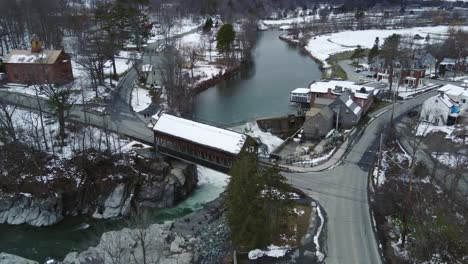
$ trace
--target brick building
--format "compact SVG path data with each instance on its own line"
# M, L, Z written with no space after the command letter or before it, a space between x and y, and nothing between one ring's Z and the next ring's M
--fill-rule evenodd
M34 34L31 40L31 50L12 50L7 56L4 61L5 68L8 82L13 83L27 84L27 85L48 83L53 84L64 84L73 80L72 66L71 64L70 57L62 50L43 50L41 40Z

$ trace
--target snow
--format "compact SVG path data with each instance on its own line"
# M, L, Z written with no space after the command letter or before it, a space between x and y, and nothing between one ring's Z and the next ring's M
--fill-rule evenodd
M432 153L432 157L433 157L438 160L442 164L451 168L456 168L462 166L468 162L468 158L456 153L443 153L439 155L435 154L437 153Z
M41 148L50 154L54 154L61 158L67 159L84 150L94 148L100 150L108 150L114 152L120 151L121 147L128 143L128 141L113 133L106 133L102 130L98 128L89 126L85 127L73 132L67 130L68 137L65 141L65 145L61 147L57 138L59 131L58 121L54 118L45 114L43 117L46 137L49 149L47 151L45 144L41 139ZM13 113L12 117L15 129L18 133L19 140L24 143L33 146L37 148L34 131L37 129L42 140L42 134L39 114L19 108L16 108L13 112L13 108L9 107L9 111ZM41 176L41 180L45 181L50 180L50 176Z
M198 165L197 164L198 180L197 187L194 191L189 198L180 203L176 208L189 208L192 210L196 210L202 208L205 203L212 201L220 196L221 193L224 192L229 182L229 176L220 172Z
M370 93L376 89L373 87L366 86L362 85L357 85L353 82L349 81L347 81L329 80L331 81L316 81L310 84L309 87L311 92L318 93L327 93L329 88L333 93L334 91L336 86L338 86L342 87L342 91L344 91L348 89L355 93L355 96L357 92L359 95L358 99L359 98L367 99ZM363 93L359 93L362 88L364 88L367 93Z
M348 105L348 107L351 106L353 104L353 100L350 98L347 99L349 100L345 103L347 107Z
M198 175L199 173L198 185L204 185L208 184L221 187L227 187L227 186L229 182L229 176L226 174L198 165L197 167Z
M146 149L151 148L153 147L144 143L142 143L138 141L131 141L131 142L121 147L121 151L124 153L127 153L133 151L131 150L140 149Z
M318 15L308 15L310 16L296 17L289 18L274 20L262 20L261 23L264 27L275 27L280 26L287 25L291 26L295 24L301 24L301 23L313 21L313 20L318 18Z
M7 63L18 63L16 64L23 63L35 63L41 60L46 58L48 56L44 53L36 53L38 54L22 55L14 54L10 56L9 61L8 59Z
M443 92L447 95L457 97L462 95L468 97L468 89L458 86L450 84L447 84L437 90Z
M297 208L293 208L293 213L299 215L300 216L304 214L306 212L303 210L298 210Z
M315 234L313 239L314 243L316 246L316 255L318 259L319 262L322 262L325 256L320 250L320 245L319 240L322 229L324 225L325 220L321 211L321 210L320 206L317 206L317 213L321 221L321 222L316 234Z
M312 166L315 166L324 161L328 160L334 152L336 148L336 147L331 150L331 151L324 155L319 157L307 160L300 161L298 162L293 163L296 164L300 164L304 165L309 164Z
M376 37L379 37L381 44L385 38L395 33L397 34L406 35L408 34L413 35L418 34L424 36L428 34L444 34L447 32L448 26L436 26L434 27L420 27L401 29L377 30L369 30L345 31L311 38L306 48L311 55L321 61L327 67L329 66L326 60L333 54L354 50L359 45L363 48L372 48ZM467 29L468 27L464 27L462 28Z
M310 89L308 88L296 88L295 90L291 91L291 93L300 94L305 94L310 93Z
M192 121L167 114L163 114L159 119L153 129L155 131L181 138L202 145L207 146L233 154L239 154L243 147L247 138L245 135L231 131Z
M139 112L143 111L151 105L152 101L152 99L149 93L149 89L144 89L137 86L136 85L132 91L131 100L131 105L133 109L135 112Z
M248 256L249 260L254 260L262 257L265 256L271 257L278 258L285 256L286 253L291 249L290 246L285 246L281 247L279 246L271 245L267 247L267 250L263 250L257 249L249 251Z
M246 134L254 138L258 138L261 142L267 146L268 152L268 153L262 153L265 154L268 158L269 156L269 152L270 154L282 144L285 141L280 138L268 132L263 132L258 126L257 122L246 123Z
M457 136L456 133L458 131L464 131L462 130L468 131L468 126L464 126L466 127L460 125L456 126L444 126L446 125L440 126L434 125L430 123L427 123L423 122L425 123L420 123L416 129L416 136L420 136L424 137L428 135L429 134L439 132L444 133L446 134L445 139L450 140L455 143L463 143L463 139Z

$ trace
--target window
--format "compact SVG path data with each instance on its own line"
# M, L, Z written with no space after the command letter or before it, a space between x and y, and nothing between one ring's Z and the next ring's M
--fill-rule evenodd
M466 99L461 99L461 103L464 103L462 104L466 103Z

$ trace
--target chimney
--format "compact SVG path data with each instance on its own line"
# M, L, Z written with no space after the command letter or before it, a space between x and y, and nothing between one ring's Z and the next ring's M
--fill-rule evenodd
M33 34L31 38L31 52L34 53L40 53L42 50L42 43L39 38L36 34Z

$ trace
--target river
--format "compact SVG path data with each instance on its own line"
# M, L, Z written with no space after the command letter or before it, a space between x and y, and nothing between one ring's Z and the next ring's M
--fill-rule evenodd
M17 255L44 263L47 258L52 258L62 261L66 254L72 251L83 251L89 247L97 245L103 232L114 230L119 230L125 227L131 227L133 224L126 219L106 220L97 220L90 217L77 216L79 217L65 217L65 219L57 224L50 227L35 227L24 225L17 225L19 226L0 224L0 252L4 252ZM190 197L175 207L168 209L155 209L149 210L149 216L152 223L163 223L164 221L171 220L184 216L195 210L201 209L202 205L217 198L224 189L227 183L227 176L212 170L201 167L198 167L199 179L198 186Z
M277 31L259 32L257 46L253 53L255 64L233 77L201 93L195 98L194 117L211 122L225 125L253 120L257 118L281 115L295 112L295 108L289 106L289 93L292 89L305 86L314 80L320 78L321 74L317 64L307 56L300 54L297 49L278 39L281 32ZM81 251L97 244L102 233L107 231L120 229L129 226L129 222L124 219L109 221L97 220L87 217L67 217L57 225L44 228L40 228L23 225L18 226L0 225L0 252L6 252L42 262L49 256L61 261L66 254L72 251ZM161 223L167 220L173 220L201 207L205 203L215 199L225 189L225 177L213 171L199 168L200 176L199 185L192 196L174 208L161 210L151 210L151 218L154 223Z
M321 75L318 65L310 57L300 54L298 49L278 39L282 31L263 31L258 33L258 40L256 48L253 52L254 62L252 66L233 77L220 83L214 87L208 89L198 94L194 100L193 116L197 119L223 125L235 124L254 120L258 118L277 116L295 112L297 108L289 106L289 94L292 89L306 86L313 81L320 79Z

